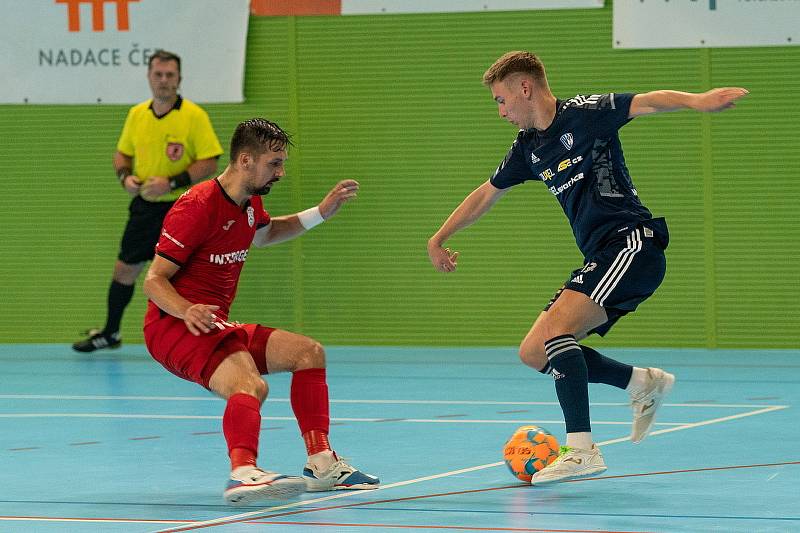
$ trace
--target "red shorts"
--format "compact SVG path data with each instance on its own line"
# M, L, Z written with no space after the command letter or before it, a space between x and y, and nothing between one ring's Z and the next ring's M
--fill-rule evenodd
M246 351L250 353L260 373L265 375L268 371L266 366L265 353L267 341L274 329L255 324L223 323L208 333L195 336L187 328L183 320L170 315L166 315L145 325L144 334L146 344L151 356L168 370L181 378L197 383L208 389L210 378L224 359L233 353L240 351Z

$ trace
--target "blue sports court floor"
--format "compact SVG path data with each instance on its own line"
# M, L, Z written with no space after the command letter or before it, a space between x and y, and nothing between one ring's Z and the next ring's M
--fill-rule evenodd
M332 415L331 442L360 469L380 476L384 485L377 491L306 494L301 500L237 509L222 505L221 493L229 471L221 428L222 402L194 385L175 378L150 359L140 345L101 354L82 357L59 345L0 345L0 532L143 532L170 531L253 532L500 531L525 532L800 532L800 351L606 350L608 354L644 366L660 366L676 374L677 384L660 413L655 432L639 446L629 443L630 414L625 392L598 385L591 386L594 432L610 468L603 477L536 488L516 482L500 461L503 443L519 425L535 423L562 437L564 428L551 380L518 364L515 349L466 349L333 347L328 349ZM264 406L260 463L269 469L300 474L305 452L287 400L289 375L270 376L271 396Z

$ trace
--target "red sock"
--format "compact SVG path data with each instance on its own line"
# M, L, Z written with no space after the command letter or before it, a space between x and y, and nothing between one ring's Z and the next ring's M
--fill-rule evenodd
M259 434L261 422L260 407L260 400L248 394L238 393L233 395L228 399L222 422L224 435L228 446L232 469L247 465L255 465L257 455Z
M290 398L292 407L305 442L309 455L331 449L327 438L330 423L329 412L328 388L326 380L326 370L322 368L314 368L294 372L291 384Z
M323 451L331 450L331 449L328 439L328 434L320 430L310 430L302 435L304 440L308 455L310 456Z

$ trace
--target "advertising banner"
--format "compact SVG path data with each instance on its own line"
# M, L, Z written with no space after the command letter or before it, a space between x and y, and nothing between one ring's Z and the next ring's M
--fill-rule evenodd
M618 48L683 48L800 45L800 0L613 0L613 47Z
M181 56L183 79L180 90L196 102L242 102L246 36L249 13L249 0L0 0L0 48L3 52L0 56L0 103L68 104L89 103L133 103L141 101L150 94L146 77L148 57L160 47Z

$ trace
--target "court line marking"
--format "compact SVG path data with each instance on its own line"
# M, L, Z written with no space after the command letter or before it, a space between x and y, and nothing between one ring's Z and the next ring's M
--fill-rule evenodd
M503 531L525 533L650 533L643 531L636 530L624 531L615 531L591 529L554 529L532 528L497 527L450 526L442 525L421 525L346 523L322 522L255 521L251 524L274 525L302 525L348 527L380 527L396 529L425 529L473 531ZM0 516L0 521L26 521L65 522L72 523L76 522L103 523L135 523L152 524L163 523L167 524L179 522L174 520L121 519L91 518L74 518L66 517L58 518L11 516Z
M41 395L19 394L0 394L0 400L27 400L112 401L175 401L184 402L205 401L222 402L223 400L214 396L202 397L164 396L114 396L92 395ZM329 399L330 403L353 404L386 404L409 405L477 405L500 406L519 406L523 405L538 406L559 406L559 402L511 401L448 400L417 400L395 399ZM705 403L664 403L661 407L736 408L771 407L773 405L761 404L727 404ZM629 406L629 402L592 402L590 406ZM289 403L290 398L268 398L265 403Z
M171 533L228 524L234 522L240 522L276 511L309 505L309 504L349 497L358 494L359 490L343 493L266 508L261 510L238 514L206 521L192 523L191 527L164 529L154 533ZM652 436L714 424L767 413L787 408L789 406L773 406L766 408L688 424L683 426L664 429L651 432L649 436ZM381 486L369 492L388 489L485 469L505 465L504 461L495 462L403 481ZM629 436L596 443L599 447L619 443L631 440Z
M323 511L388 503L393 503L446 496L480 493L512 489L521 489L527 485L518 483L513 485L437 493L352 503L348 504L302 509L280 513L268 514L255 519L243 518L225 524L246 522L254 524L269 523L262 520L273 518ZM693 469L686 469L605 476L578 479L566 481L565 483L577 483L613 479L618 479L659 475L666 475L714 471L794 465L800 465L800 461L788 461L788 462L701 468ZM156 533L165 533L173 531L187 531L199 528L200 522L192 521L191 525L165 530L161 530ZM785 520L796 521L798 518L770 517L771 520ZM688 518L710 518L706 516L688 516ZM732 519L743 519L743 517L726 517ZM553 514L573 514L571 513L549 513ZM761 517L751 519L765 519ZM713 517L717 519L725 517Z
M405 497L388 500L371 501L323 508L302 509L270 516L263 515L316 503L344 498L358 494L358 492L348 492L271 507L252 512L229 516L201 522L190 520L176 520L77 518L30 517L0 516L0 521L87 522L108 522L154 524L181 524L182 527L158 530L157 533L167 533L208 527L246 521L257 516L264 518L354 506L434 497L440 494ZM567 483L678 473L711 471L716 470L728 470L734 468L751 468L769 466L780 466L790 464L800 464L800 460L791 462L729 467L716 467L635 474L626 474L615 476L605 476L568 481ZM459 474L477 471L504 465L503 460L498 462L485 464L384 485L374 491L383 490ZM758 415L786 408L782 406L768 408L684 425L683 427L652 431L651 436ZM505 486L444 493L444 495L449 495L491 491L519 487L519 484ZM630 437L602 441L597 444L603 446L628 441Z
M222 415L166 415L144 414L98 413L2 413L0 418L100 418L123 419L208 420L217 420L222 419ZM507 423L522 424L564 424L564 419L554 420L508 419L453 419L385 418L364 418L330 417L331 422L389 422L451 424L503 424ZM592 421L597 425L631 425L630 421ZM296 417L284 417L262 416L262 420L271 421L295 421ZM655 425L674 426L682 426L690 422L662 422Z
M344 508L390 503L457 495L490 492L502 490L525 488L525 484L518 483L511 485L427 494L405 497L352 503L348 504L297 510L269 515L249 522L253 524L286 524L297 525L306 524L313 525L318 523L306 522L288 522L282 521L268 522L263 519ZM567 481L566 483L573 483L626 478L728 470L796 465L800 465L800 461L788 461L786 462L699 468L649 472L608 476L600 476ZM172 519L151 519L68 517L10 516L0 516L0 521L36 521L59 522L119 522L126 523L193 524L196 520L181 521ZM701 519L772 520L796 521L800 519L795 517L759 517L690 515L683 518ZM651 516L663 517L664 515L645 515L632 515L633 516L653 517ZM360 524L364 526L377 526L381 524ZM576 514L574 513L545 513L550 514ZM599 512L598 516L607 516ZM459 526L465 529L470 529L466 526ZM411 527L426 527L424 526L409 526ZM332 525L345 525L330 523Z

